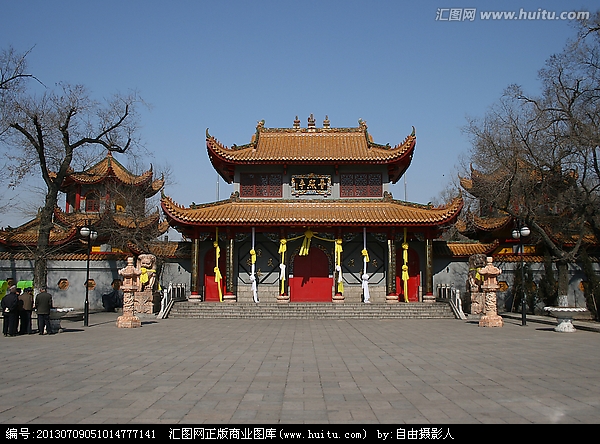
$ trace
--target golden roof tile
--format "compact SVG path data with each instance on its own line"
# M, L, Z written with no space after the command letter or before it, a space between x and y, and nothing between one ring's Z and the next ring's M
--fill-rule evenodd
M90 255L90 260L93 261L118 260L125 260L127 257L132 255L121 252L96 252L92 251ZM87 260L87 253L53 253L48 255L48 259L52 260L69 261L83 261ZM30 260L34 259L34 253L29 251L11 252L5 251L7 252L0 252L0 260Z
M474 215L472 221L476 228L485 231L494 231L506 227L514 219L509 215L504 216L494 217L488 217L483 218Z
M434 242L434 254L443 256L460 257L468 257L474 254L483 254L490 255L498 246L500 241L496 240L490 243L468 242Z
M382 199L346 200L262 200L231 198L231 199L187 208L177 204L170 197L162 196L161 205L172 226L271 226L275 225L286 226L405 226L436 227L453 222L462 209L463 201L461 197L455 198L449 205L441 207L432 207L424 205L412 204L387 198Z
M403 142L394 146L373 143L365 122L361 121L358 128L313 128L265 128L262 122L257 126L256 132L249 144L238 146L226 147L206 131L207 146L209 157L215 168L227 182L232 182L234 165L247 164L290 164L313 163L338 164L349 163L396 165L390 170L392 183L396 181L409 166L416 142L416 138L414 130Z
M159 191L164 185L164 178L153 180L153 173L152 168L140 175L136 175L132 173L113 157L111 152L109 151L104 159L83 172L69 172L63 184L63 188L67 187L70 183L91 184L99 183L109 178L116 179L123 184L135 186L147 186L151 196Z
M125 213L115 212L111 214L114 221L117 225L123 228L132 229L144 229L154 225L158 226L159 224L160 214L157 208L157 210L149 214L139 217L135 217L129 214Z
M37 245L40 219L38 217L16 228L8 228L0 230L0 243L12 246L32 246ZM55 223L50 232L50 244L55 245L60 245L69 241L75 237L77 233L77 227L63 227Z

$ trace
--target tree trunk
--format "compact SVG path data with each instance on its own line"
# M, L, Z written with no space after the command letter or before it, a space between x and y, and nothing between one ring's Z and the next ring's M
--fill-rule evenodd
M557 262L558 274L558 295L560 296L564 295L568 295L568 283L569 279L568 272L568 263L561 261Z
M50 235L53 225L53 219L54 209L56 206L58 198L58 190L53 185L47 192L45 203L40 212L40 220L37 245L34 256L35 263L34 268L34 284L37 290L47 285L47 262L50 249Z

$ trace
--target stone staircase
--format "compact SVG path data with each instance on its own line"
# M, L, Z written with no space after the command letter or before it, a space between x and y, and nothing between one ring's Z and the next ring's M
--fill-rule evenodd
M358 303L289 303L285 304L271 303L219 303L191 302L186 300L175 302L168 315L169 318L229 318L252 319L438 319L442 318L455 319L456 317L448 302L424 303L370 304Z

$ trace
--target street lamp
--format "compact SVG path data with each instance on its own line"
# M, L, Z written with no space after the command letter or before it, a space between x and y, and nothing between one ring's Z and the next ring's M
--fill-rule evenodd
M87 239L87 256L86 279L85 284L86 290L85 294L84 315L84 327L87 327L89 324L89 280L90 266L91 246L93 241L98 237L98 233L94 229L87 221L86 226L82 227L80 231L81 236Z
M521 263L521 275L522 283L521 281L522 293L522 326L526 326L526 298L525 291L524 268L524 264L523 255L524 253L523 238L530 235L530 229L526 226L519 220L517 222L517 227L512 232L512 237L519 240Z

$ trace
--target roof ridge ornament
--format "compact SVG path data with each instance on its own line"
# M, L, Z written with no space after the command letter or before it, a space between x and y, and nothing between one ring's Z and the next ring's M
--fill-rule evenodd
M323 128L330 128L330 122L328 118L328 115L326 115L324 120L323 123Z
M297 115L296 116L293 124L293 128L298 129L300 128L300 121Z
M313 115L313 113L311 113L308 119L308 128L315 128L315 119Z

